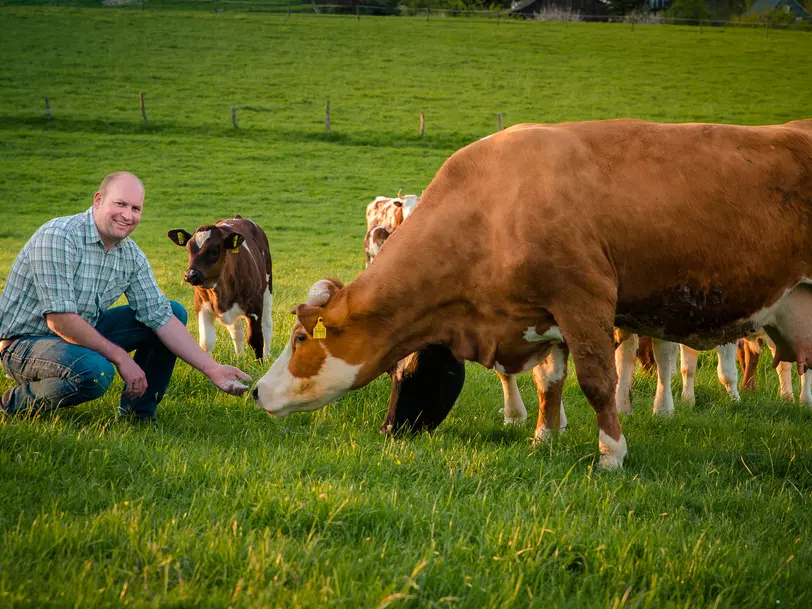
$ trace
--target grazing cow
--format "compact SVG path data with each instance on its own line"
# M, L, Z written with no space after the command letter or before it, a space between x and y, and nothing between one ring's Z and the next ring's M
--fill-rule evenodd
M737 358L742 369L743 373L741 384L741 390L755 390L757 386L755 372L763 344L766 343L774 357L773 364L779 377L779 394L781 398L791 402L795 401L792 381L791 362L780 361L776 363L775 358L776 346L765 332L759 332L755 334L739 340L737 344ZM800 375L800 386L799 403L812 406L812 367Z
M192 235L181 229L174 229L168 232L169 239L188 250L188 265L183 278L194 287L194 304L199 326L199 341L201 348L210 353L214 350L216 338L214 323L215 318L227 327L232 338L236 354L240 355L244 351L245 335L242 317L248 322L248 342L258 359L269 355L273 331L272 304L272 263L267 236L254 222L238 215L233 218L220 220L213 225L202 226Z
M457 356L512 375L532 368L564 341L572 355L579 384L596 412L602 467L620 467L627 451L616 408L613 327L704 349L727 343L763 327L776 345L776 361L798 362L802 370L812 363L812 129L812 120L763 127L699 124L658 124L633 119L550 125L517 125L463 148L445 161L410 218L390 239L373 264L343 289L330 290L321 305L300 304L289 344L252 391L259 406L274 415L316 409L351 389L362 387L406 355L428 344L444 344ZM740 251L752 242L760 242L759 254L742 262Z
M379 196L369 203L366 210L367 228L364 247L366 254L366 267L370 264L371 260L375 257L386 240L405 220L414 211L420 199L415 195L402 196L399 192L397 197L391 198Z

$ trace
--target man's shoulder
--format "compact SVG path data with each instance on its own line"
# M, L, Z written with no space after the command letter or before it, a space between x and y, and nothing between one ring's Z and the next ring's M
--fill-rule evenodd
M86 213L82 213L74 215L61 217L50 220L44 224L35 232L34 237L47 237L51 238L58 237L63 237L69 240L81 240L84 233L84 225L86 222Z

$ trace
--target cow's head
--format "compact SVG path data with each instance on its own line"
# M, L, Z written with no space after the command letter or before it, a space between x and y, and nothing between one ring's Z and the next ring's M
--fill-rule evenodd
M193 235L182 229L172 229L167 234L168 238L176 244L186 248L189 256L188 266L184 274L184 280L194 286L213 288L217 282L226 257L243 244L245 238L239 233L235 232L226 224L218 226L203 226L197 229Z
M293 412L317 410L335 398L377 376L375 371L370 378L363 362L368 352L363 332L357 332L349 315L343 284L334 278L316 282L310 289L306 303L298 305L292 312L297 318L287 346L268 371L255 385L252 394L258 406L274 416L284 416Z

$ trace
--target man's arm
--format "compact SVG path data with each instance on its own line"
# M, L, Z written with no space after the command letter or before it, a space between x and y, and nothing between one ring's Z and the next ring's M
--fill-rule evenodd
M215 386L228 393L238 395L244 392L249 387L241 381L249 383L253 380L238 368L217 363L206 351L202 350L183 324L173 314L168 322L155 331L156 335L169 350L181 359L207 376Z
M141 397L147 388L147 382L145 374L125 350L106 339L80 316L74 313L46 313L46 322L49 328L56 334L69 343L76 344L93 350L99 353L115 365L125 384L123 395L129 398Z

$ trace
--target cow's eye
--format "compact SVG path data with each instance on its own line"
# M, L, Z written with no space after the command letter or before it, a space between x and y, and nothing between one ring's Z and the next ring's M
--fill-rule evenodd
M297 345L298 344L305 342L307 339L307 335L302 333L303 334L298 334L294 337L294 341Z

